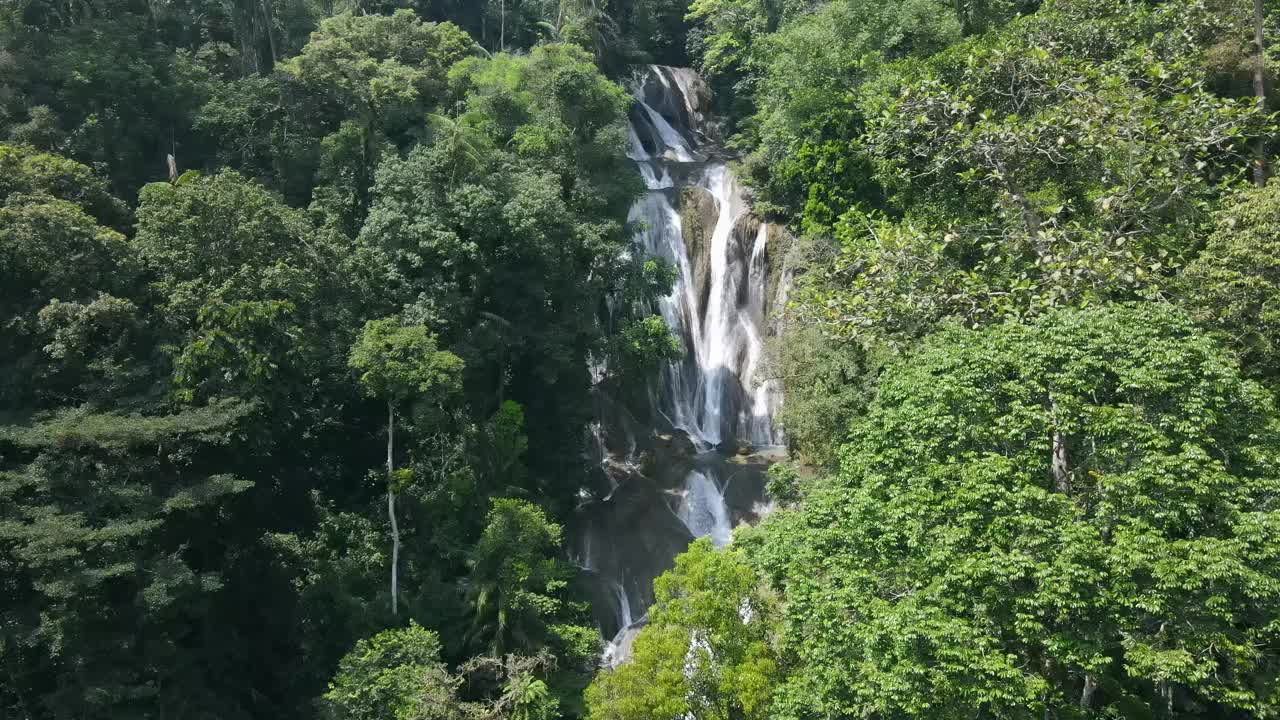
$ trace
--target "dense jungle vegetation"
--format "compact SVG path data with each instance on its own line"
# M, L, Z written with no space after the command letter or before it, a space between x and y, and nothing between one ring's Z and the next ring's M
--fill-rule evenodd
M22 720L552 720L1280 718L1280 181L1269 182L1277 135L1280 4L1270 0L13 0L0 5L0 717ZM629 67L649 62L696 67L709 81L755 209L791 229L790 247L770 249L796 276L770 369L784 380L790 459L769 471L777 510L722 551L699 540L657 584L657 601L626 665L598 670L601 643L564 542L584 479L592 363L605 358L616 383L640 385L680 350L648 307L671 287L670 269L632 253L626 211L643 187L626 154Z

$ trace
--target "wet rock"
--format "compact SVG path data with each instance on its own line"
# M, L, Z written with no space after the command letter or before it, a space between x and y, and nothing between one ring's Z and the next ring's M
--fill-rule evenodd
M740 250L748 252L754 244L758 234L762 221L757 217L751 214L745 214L737 220L734 226L733 233L735 244L739 246Z
M640 453L637 460L637 465L641 474L648 476L652 476L655 472L657 460L655 453L651 450L645 450Z
M645 103L662 115L675 127L687 129L704 142L708 140L709 129L705 120L710 114L711 98L710 88L697 73L687 68L654 65L644 69L640 79L640 94Z
M673 433L656 436L653 446L653 454L652 471L649 475L659 487L667 489L680 486L693 463L697 453L695 446L685 433L677 431Z
M652 581L672 566L677 555L685 550L692 538L688 529L673 512L670 491L659 487L651 479L632 474L607 500L596 503L578 515L575 546L571 552L589 569L595 598L592 604L605 637L612 637L630 622L636 620L653 601ZM617 584L625 585L634 614L631 618L621 617L615 601Z
M683 432L676 431L672 433L660 433L655 436L657 446L669 457L691 457L697 453L696 447L688 435Z
M700 311L699 323L703 321L711 286L711 244L720 209L716 200L705 188L690 186L683 189L680 199L679 211L681 218L683 239L689 258L695 295Z

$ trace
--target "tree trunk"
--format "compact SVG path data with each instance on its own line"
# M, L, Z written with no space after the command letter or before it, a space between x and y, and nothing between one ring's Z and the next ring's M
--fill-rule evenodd
M1084 680L1084 684L1079 704L1082 709L1089 710L1091 707L1093 699L1097 689L1097 683L1095 678L1091 673L1086 673Z
M1057 423L1058 408L1055 401L1051 399L1051 418L1055 425L1052 436L1052 447L1051 470L1055 491L1066 495L1071 493L1071 482L1068 453L1067 440L1064 434L1056 427Z
M279 56L273 29L273 21L269 5L269 0L260 0L260 6L263 18L265 31L271 56L271 66L266 69L271 70L279 60Z
M1255 96L1260 111L1265 114L1267 106L1266 67L1266 45L1264 31L1265 14L1264 0L1254 0L1254 39L1257 51L1253 80ZM1267 179L1266 150L1266 140L1261 136L1255 140L1255 156L1253 172L1255 184L1259 187L1264 187Z
M500 51L505 51L505 23L506 17L505 4L505 0L500 0L500 38L499 47Z
M391 592L391 603L393 615L398 615L398 560L400 548L400 536L395 511L394 460L394 408L392 401L388 400L388 431L386 464L388 489L387 494L387 506L392 536L392 555L390 580Z
M121 181L118 171L119 163L116 152L115 139L120 136L115 127L116 122L108 112L104 103L99 99L92 102L99 119L100 137L100 146L102 150L102 157L107 167L108 178L118 197L127 196L127 189Z
M970 33L969 15L967 6L965 0L954 0L954 11L961 28L961 35L967 37Z
M1007 168L1003 160L998 157L998 148L994 148L987 153L992 166L1004 177L1007 191L1017 205L1021 213L1023 221L1032 242L1036 243L1038 253L1043 254L1045 250L1040 247L1040 231L1043 223L1036 209L1021 186Z
M234 34L239 41L241 64L242 69L246 74L255 73L259 72L259 53L255 47L253 15L252 10L245 11L237 6L234 16Z
M1066 440L1062 433L1055 430L1052 441L1053 445L1052 470L1055 491L1064 494L1071 494L1071 483L1068 462Z

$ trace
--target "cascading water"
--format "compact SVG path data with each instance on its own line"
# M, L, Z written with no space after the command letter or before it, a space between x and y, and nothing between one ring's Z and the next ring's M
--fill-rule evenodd
M686 491L678 513L680 519L696 537L709 536L714 544L721 547L729 543L732 530L729 519L729 513L724 501L722 491L704 469L695 469L690 472L686 481Z
M604 660L611 665L624 659L644 617L631 614L652 604L652 582L695 537L709 537L718 547L729 543L734 524L753 521L770 506L764 502L763 477L771 453L783 440L772 419L781 400L779 384L765 376L764 342L779 327L768 321L772 307L786 294L781 269L770 266L769 242L779 231L752 215L715 139L716 128L706 121L710 93L694 71L652 65L637 75L631 90L636 99L628 141L628 156L635 161L648 189L629 212L640 253L667 261L677 271L673 289L655 308L687 348L685 357L664 367L649 388L650 407L633 413L611 397L603 382L597 385L597 422L592 427L592 446L607 479L602 492L586 501L580 511L578 564L593 581L598 620L606 638L612 638Z

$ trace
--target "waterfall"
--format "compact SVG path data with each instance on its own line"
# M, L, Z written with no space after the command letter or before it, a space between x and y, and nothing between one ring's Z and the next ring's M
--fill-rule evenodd
M624 587L619 583L614 583L613 587L619 606L619 615L622 620L624 628L631 625L634 621L632 616L629 599Z
M720 488L706 471L694 469L690 472L686 480L685 495L678 514L681 520L695 537L709 537L716 546L723 547L730 542L732 529L730 524L728 511Z
M650 67L632 84L637 107L628 136L628 154L636 163L649 191L631 210L630 220L641 227L638 245L647 255L664 259L677 269L677 279L671 294L659 301L658 310L684 343L690 356L663 369L656 400L657 408L673 427L688 434L702 451L742 440L756 446L778 445L783 440L771 421L780 399L777 384L758 376L762 366L768 272L769 225L751 217L740 187L716 146L705 139L712 133L703 128L699 102L706 95L696 74L684 69ZM673 204L692 200L696 228L688 228ZM684 236L690 232L702 238L699 248L687 248ZM714 215L714 222L700 214L699 198Z
M784 439L772 420L782 399L778 381L765 377L765 338L780 329L769 321L770 308L785 296L785 275L770 299L770 241L779 231L753 215L716 139L719 131L708 122L710 93L695 72L686 69L650 65L637 74L630 88L635 99L626 154L635 163L647 190L629 211L637 253L666 261L676 270L673 288L652 307L682 341L686 356L662 367L649 386L650 407L636 414L651 418L654 427L634 429L634 418L610 400L596 403L629 422L600 418L591 426L590 451L608 476L595 500L580 507L581 528L575 533L580 554L596 588L593 605L608 643L604 661L611 666L625 659L646 615L632 616L652 604L652 582L694 538L709 537L717 547L730 543L734 524L753 521L769 508L763 491L768 449L780 446ZM651 462L621 463L623 452L630 458L646 454Z
M645 113L652 127L657 133L661 143L660 157L677 162L693 162L695 158L685 139L662 115L642 101L638 105Z
M617 607L617 611L621 624L621 628L606 646L602 659L603 663L608 667L612 667L625 660L629 653L631 644L647 620L647 617L633 619L629 597L625 587L622 583L615 582L610 585Z

